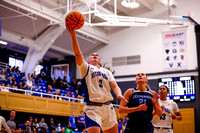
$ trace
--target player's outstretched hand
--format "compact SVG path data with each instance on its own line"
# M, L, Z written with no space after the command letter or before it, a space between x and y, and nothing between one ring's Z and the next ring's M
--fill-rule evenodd
M176 119L176 115L175 115L171 113L170 115L172 119Z
M66 25L66 29L67 29L71 36L75 35L75 31L69 26Z
M163 104L161 107L162 111L166 109L165 108Z
M118 94L117 98L122 100L126 102L127 103L129 102L123 97L125 96L119 95Z
M138 107L138 111L146 111L148 107L147 108L146 104L142 104Z
M159 95L155 92L154 91L152 98L152 103L155 104L158 100L159 99Z

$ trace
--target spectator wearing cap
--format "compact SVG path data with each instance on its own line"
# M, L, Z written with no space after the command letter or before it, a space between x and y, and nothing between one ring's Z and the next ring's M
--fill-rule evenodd
M31 127L33 120L32 116L29 117L29 122L28 123L29 127Z
M55 126L54 121L52 117L50 120L49 127L49 131L50 129L51 133L55 133L56 125Z

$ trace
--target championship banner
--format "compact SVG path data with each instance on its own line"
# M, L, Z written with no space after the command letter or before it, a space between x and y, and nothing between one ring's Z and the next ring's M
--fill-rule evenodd
M185 29L183 30L170 31L164 32L162 33L163 45L163 67L164 71L168 71L183 70L187 69L187 52L186 45L187 47L186 35L186 31Z

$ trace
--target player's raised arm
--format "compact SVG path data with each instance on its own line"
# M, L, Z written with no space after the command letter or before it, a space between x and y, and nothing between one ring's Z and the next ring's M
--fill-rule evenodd
M81 51L79 46L75 31L69 26L66 26L67 29L71 36L72 40L72 44L73 50L75 54L76 59L76 63L77 65L81 65L82 64L84 59Z
M118 99L120 99L126 102L127 104L128 102L124 97L123 95L122 97L122 93L121 90L117 84L116 81L111 81L109 84L113 90Z
M156 111L153 113L154 116L156 114L161 117L162 116L162 111L158 101L158 98L159 98L158 94L155 91L152 91L152 95L154 96L152 97L152 103L153 103L154 109ZM156 113L154 114L154 113Z

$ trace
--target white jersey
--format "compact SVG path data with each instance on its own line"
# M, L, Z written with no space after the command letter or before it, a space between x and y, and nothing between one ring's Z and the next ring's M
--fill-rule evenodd
M11 131L7 124L6 125L6 121L5 121L4 117L0 116L0 133L2 129L2 125L3 125L7 132L10 133L11 133Z
M84 61L83 62L80 66L78 66L81 73L82 82L81 80L81 82L85 96L84 95L86 103L87 102L91 101L92 102L97 102L102 103L110 101L114 100L113 99L113 98L110 91L111 91L111 86L110 88L109 82L114 81L116 81L115 80L111 72L108 70L102 67L98 68L95 66L89 64Z
M162 110L162 116L160 117L157 115L154 116L152 122L153 126L156 127L171 128L172 126L172 121L173 123L171 116L171 114L179 112L178 106L177 105L174 101L170 100L163 101L159 99L159 102L160 106L164 106L165 108L165 110Z

